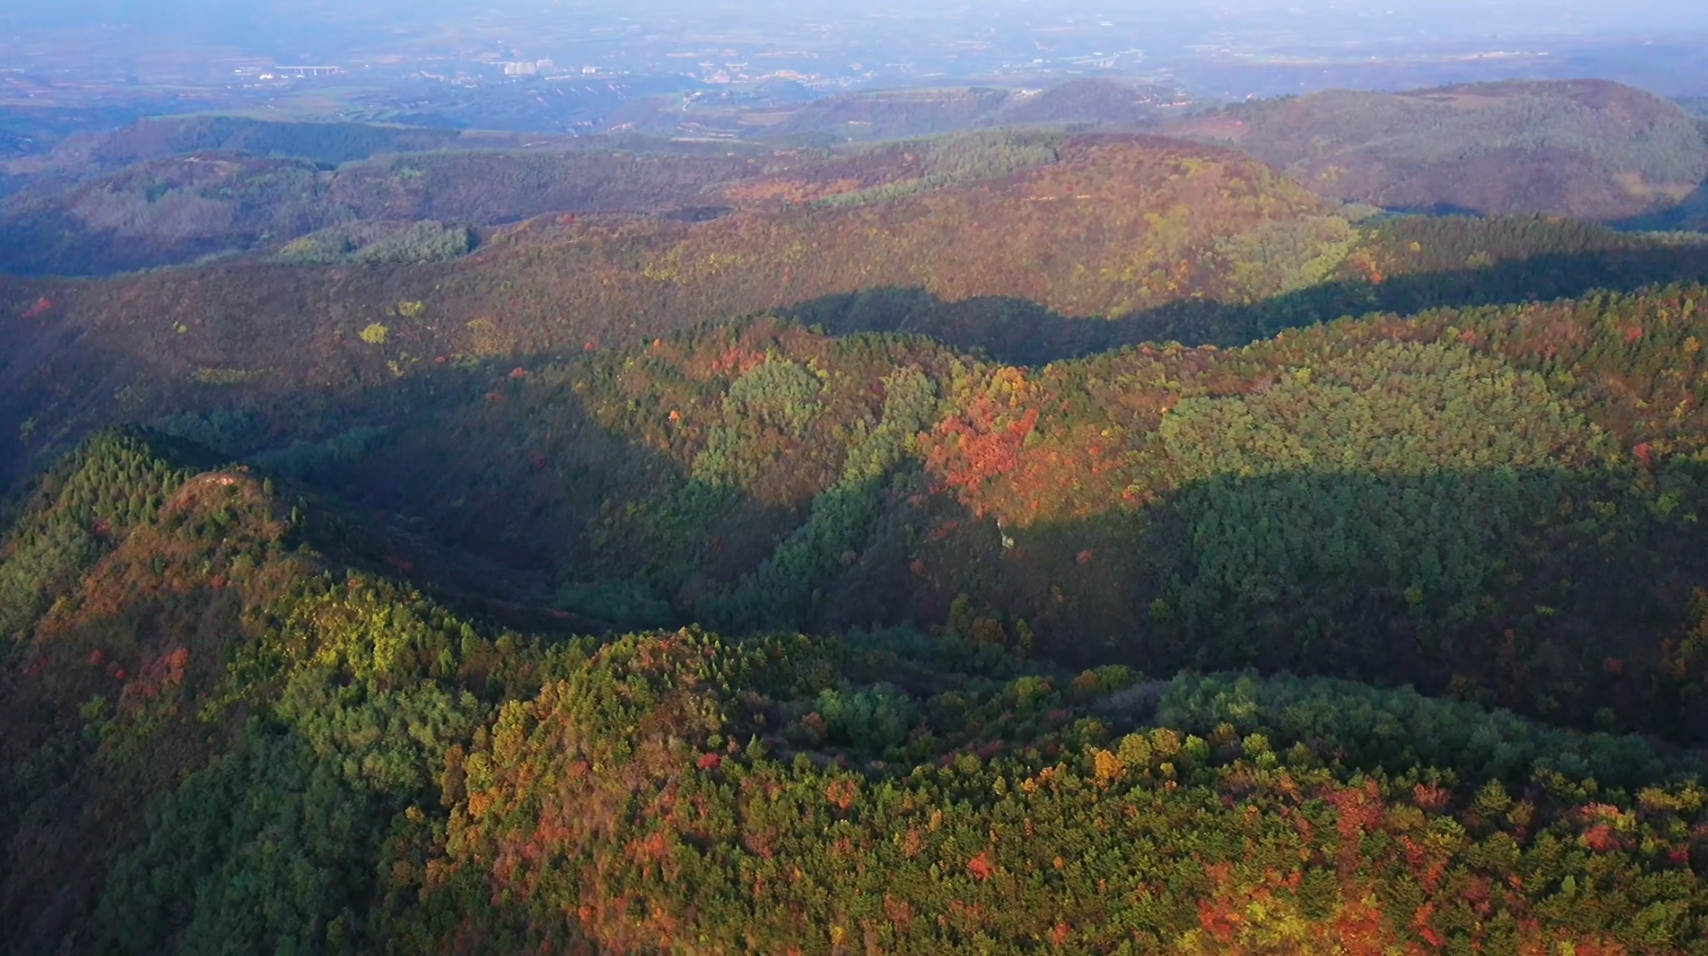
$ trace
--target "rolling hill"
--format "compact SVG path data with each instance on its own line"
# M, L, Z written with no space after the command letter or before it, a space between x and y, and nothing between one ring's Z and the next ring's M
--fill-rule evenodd
M1318 234L1348 246L1353 232L1318 199L1238 155L1165 141L1087 138L1055 147L998 139L973 141L960 163L972 178L930 175L930 157L897 148L839 170L817 166L736 189L732 214L699 223L664 217L589 216L535 220L490 235L476 254L440 264L375 266L238 261L92 282L6 280L6 394L39 396L21 405L8 399L6 440L30 417L41 439L141 400L122 415L153 415L196 393L218 404L245 393L358 388L460 356L482 359L614 347L706 322L883 286L922 288L941 298L1023 297L1068 315L1114 316L1231 287L1251 296L1309 281L1322 250L1303 240ZM1264 231L1298 230L1302 240L1247 276L1221 276L1214 266ZM966 226L993 216L1008 222L1004 230L970 231ZM976 173L992 165L1009 174L980 180Z
M0 255L0 271L22 274L104 274L270 250L315 231L361 222L420 223L489 228L549 214L620 213L711 219L735 208L797 203L869 204L1054 163L1071 130L1149 128L1177 106L1178 96L1160 88L1084 79L1036 91L986 89L881 91L809 100L760 94L667 105L665 126L639 121L618 125L668 135L684 134L671 124L735 123L737 139L681 142L639 135L537 138L356 124L271 122L235 117L172 117L146 121L67 147L14 176L0 204L0 228L15 238ZM1699 184L1708 177L1708 138L1676 105L1613 84L1582 82L1489 85L1398 94L1332 93L1236 106L1166 125L1169 134L1236 146L1331 200L1413 211L1557 215L1660 230L1693 230L1701 217ZM739 141L759 131L784 147ZM351 245L342 231L331 235L332 246Z
M274 158L235 152L200 152L156 158L81 178L35 181L0 203L0 226L11 238L0 258L0 269L15 274L105 274L193 262L199 258L272 248L321 229L359 222L449 221L475 225L496 225L552 212L660 212L704 202L708 187L760 171L749 158L660 154L588 149L568 151L442 150L347 163L332 170L306 159Z
M1708 355L1708 241L1548 216L1385 215L1315 193L1246 153L1177 139L1041 130L986 131L843 148L448 150L372 156L337 166L241 151L146 157L59 192L146 233L224 201L239 256L91 279L0 276L0 951L37 954L795 953L1708 953ZM53 248L65 260L114 255L109 233ZM227 148L250 133L212 128L183 142ZM1101 110L1107 89L1084 85L1065 96ZM282 227L289 195L320 219Z
M486 382L478 370L396 392L397 432L352 459L229 458L152 431L95 434L15 502L0 549L0 905L8 951L210 952L288 947L310 952L694 951L743 948L973 950L979 946L1207 953L1262 946L1330 953L1352 936L1379 946L1697 951L1708 909L1700 889L1701 756L1621 731L1700 734L1702 593L1697 342L1708 290L1693 286L1628 297L1340 323L1230 351L1147 347L1034 370L985 363L914 337L829 339L774 321L705 330ZM435 583L429 540L562 548L576 534L555 610L529 633L506 628ZM689 627L573 638L578 621L655 615L716 620L740 640ZM386 520L293 483L291 473L389 507L434 506ZM1376 681L1201 670L1280 665ZM777 628L865 620L824 639Z
M319 394L326 407L420 371L463 362L499 362L625 347L710 321L778 311L835 331L912 331L1028 365L1149 340L1238 345L1283 329L1381 309L1403 311L1576 295L1595 287L1629 288L1708 276L1703 244L1544 220L1405 219L1355 224L1316 196L1238 154L1171 141L1129 137L1029 138L990 134L938 145L888 147L835 164L812 162L737 184L710 198L729 213L715 217L554 216L487 233L475 254L439 263L229 261L98 281L0 279L0 439L13 474L102 424ZM420 241L456 238L440 228Z
M854 92L827 96L806 95L800 87L767 82L750 89L641 100L625 106L606 120L607 129L641 131L656 135L828 143L873 142L1003 127L1029 127L1139 131L1149 129L1188 99L1181 91L1158 84L1100 79L1077 79L1033 89L986 87L925 87Z
M1708 179L1708 144L1699 125L1675 104L1615 83L1587 81L1511 82L1388 93L1338 91L1238 105L1169 126L1168 133L1237 146L1329 197L1396 209L1455 210L1487 214L1544 213L1610 222L1635 217L1675 204Z

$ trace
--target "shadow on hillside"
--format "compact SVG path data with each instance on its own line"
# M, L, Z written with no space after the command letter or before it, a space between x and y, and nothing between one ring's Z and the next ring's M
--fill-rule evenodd
M305 426L291 398L157 420L151 425L202 444L311 494L304 531L310 543L336 561L430 585L447 602L521 630L589 633L690 624L685 596L757 563L798 520L800 508L767 504L736 491L696 488L683 464L641 438L613 431L593 419L581 396L565 384L516 375L501 368L436 367L357 394L311 434L293 433L281 425ZM613 513L691 504L685 511L611 523ZM680 574L661 573L652 551L669 554ZM641 533L614 536L612 526Z
M1666 474L1667 488L1683 496L1662 508L1655 480L1640 474L1574 474L1545 469L1406 474L1334 472L1198 480L1136 514L1112 497L1105 512L1077 520L1005 529L939 490L909 462L876 485L876 516L850 536L796 535L810 519L806 503L768 504L739 491L710 494L654 438L605 426L570 382L494 369L439 367L365 391L318 434L278 432L268 418L210 417L202 442L337 500L323 509L310 506L313 543L336 558L432 586L454 605L527 631L638 630L706 620L741 581L793 540L807 586L781 581L806 601L769 626L825 631L896 624L929 629L953 620L952 601L966 593L974 614L999 622L1016 643L1027 620L1043 655L1077 667L1120 661L1156 675L1184 667L1289 670L1463 693L1557 722L1586 726L1610 706L1619 725L1679 735L1708 731L1708 716L1669 696L1662 642L1686 628L1693 588L1708 584L1708 531L1682 517L1708 511L1708 473L1684 464ZM317 395L280 395L269 402L318 401Z
M1617 228L1640 231L1708 231L1708 182L1704 182L1679 202L1662 210L1612 224Z
M886 547L881 530L799 627L825 633L879 624L930 627L953 617L946 604L958 593L969 595L974 612L1005 623L1011 640L1021 619L1030 624L1041 656L1075 669L1119 662L1156 676L1184 669L1240 669L1334 676L1389 686L1412 684L1425 694L1466 696L1558 724L1643 730L1684 742L1708 734L1708 704L1693 694L1667 641L1691 627L1693 592L1708 581L1708 535L1695 523L1643 510L1652 489L1629 488L1630 475L1544 467L1398 475L1363 472L1304 472L1262 477L1218 476L1180 487L1137 515L1116 510L1076 520L1008 528L1004 531L945 502L931 524L952 532L916 551L923 572L902 566L913 556ZM1690 465L1667 478L1689 492L1679 516L1708 506L1708 472ZM1596 516L1596 500L1617 502L1617 517Z
M1000 622L1014 643L1023 619L1036 635L1036 653L1076 669L1121 661L1153 675L1188 668L1319 674L1467 696L1559 724L1640 729L1681 740L1708 732L1708 702L1695 702L1672 677L1665 641L1689 628L1693 590L1708 583L1708 531L1686 516L1708 511L1708 469L1678 462L1664 476L1544 467L1437 470L1426 460L1406 474L1326 470L1259 476L1220 475L1187 483L1137 513L1110 499L1104 512L1079 519L999 528L906 464L879 483L879 510L854 540L822 538L824 554L795 552L789 561L807 583L775 593L737 587L806 527L809 509L765 504L739 491L704 498L682 463L636 435L601 426L569 387L489 401L468 382L462 402L398 427L382 445L313 477L321 486L385 517L393 541L417 541L406 575L438 583L448 576L429 562L466 554L487 563L488 572L465 567L455 593L483 614L535 629L625 631L693 623L764 621L762 627L825 632L894 625L928 631L954 622L956 596L967 594L974 615ZM519 577L556 575L569 589L532 598L552 610L507 607L481 579L507 566ZM1667 509L1653 506L1662 486L1679 496ZM744 593L759 607L731 608L730 597Z
M1075 520L999 528L907 466L881 483L879 512L857 538L800 565L806 603L731 607L738 585L805 527L809 509L765 504L740 491L704 497L683 464L644 439L599 424L573 389L517 387L496 402L472 373L440 371L433 415L402 414L424 406L408 384L375 395L349 419L386 427L385 436L350 456L317 457L340 437L298 448L293 474L336 500L310 528L317 547L346 561L427 584L452 605L523 631L589 633L739 621L813 632L896 626L928 631L954 622L957 595L1017 643L1019 621L1029 622L1039 655L1075 669L1119 662L1156 675L1187 668L1318 674L1471 697L1556 723L1591 728L1608 707L1617 725L1681 739L1708 731L1708 714L1665 678L1663 640L1688 627L1692 591L1708 582L1708 530L1654 510L1652 479L1553 467L1385 474L1332 471L1206 478L1179 487L1138 513L1119 507ZM1682 494L1674 517L1708 510L1708 472L1683 464L1666 484ZM282 462L263 449L250 460Z
M1454 271L1395 275L1378 284L1363 280L1331 282L1251 304L1226 304L1200 299L1175 303L1112 319L1066 316L1026 299L987 296L949 302L922 288L884 288L826 296L776 310L779 314L839 336L872 331L925 334L957 348L981 350L1001 362L1034 366L1144 342L1176 341L1188 345L1241 346L1285 330L1371 313L1411 314L1432 309L1499 306L1580 296L1595 289L1626 293L1648 286L1708 280L1708 244L1547 256Z

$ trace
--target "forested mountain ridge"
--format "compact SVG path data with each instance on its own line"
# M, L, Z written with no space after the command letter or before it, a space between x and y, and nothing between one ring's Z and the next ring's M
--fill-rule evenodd
M768 180L736 213L708 222L626 217L535 220L493 236L474 255L437 265L318 265L241 262L89 282L4 280L7 319L0 327L10 344L1 392L33 398L4 403L14 417L6 438L32 417L39 437L56 436L60 420L113 419L118 406L141 401L118 419L159 414L189 391L223 402L223 392L379 383L458 355L487 358L613 347L705 322L869 288L921 286L946 297L1024 296L1075 314L1113 314L1238 282L1251 286L1300 280L1265 275L1225 278L1212 268L1265 228L1303 231L1302 241L1275 254L1277 268L1309 268L1322 251L1308 244L1315 231L1345 243L1352 231L1316 199L1242 156L1162 141L1094 138L1057 147L998 137L970 151L1021 168L995 179L964 178L953 162L938 180L931 164L895 148L829 182L843 186L811 203L786 199L790 192L824 188L817 179ZM974 224L999 213L1011 219L1010 230L977 230ZM897 197L867 196L896 185Z
M161 424L351 495L437 540L555 577L557 594L536 596L581 619L617 628L696 621L739 632L758 627L830 629L964 618L961 626L1062 661L1220 667L1253 665L1408 682L1583 726L1638 728L1690 740L1703 720L1678 636L1698 626L1698 447L1700 286L1632 296L1344 322L1230 350L1144 347L1031 370L959 355L918 338L829 338L770 321L715 328L564 364L484 365L368 392L313 441L275 436L305 427L299 413L238 405Z
M313 158L339 150L337 134L309 135L297 155L255 154L229 149L150 157L115 169L95 161L89 174L43 178L0 204L0 225L16 238L0 258L0 271L24 274L101 274L190 262L201 256L269 250L324 227L431 220L494 227L540 216L603 213L658 215L689 222L722 215L734 207L777 207L781 202L815 200L847 204L908 197L940 187L1000 177L1061 159L1055 148L1065 137L1047 132L991 131L960 136L894 142L830 152L820 149L768 149L740 144L677 144L661 140L592 137L552 148L514 149L466 148L365 157L334 165ZM328 124L272 124L308 128Z
M336 165L387 154L433 151L490 139L491 134L472 134L454 130L344 122L287 122L243 116L193 115L147 118L105 135L86 148L92 161L107 168L120 167L147 160L199 152L226 152L299 159L319 164Z
M0 586L40 600L9 605L1 694L0 897L9 952L401 952L854 950L906 951L1373 952L1458 946L1503 951L1695 952L1702 944L1700 759L1635 739L1557 731L1477 707L1336 682L1188 674L1157 682L1119 665L1065 674L992 644L988 626L726 641L693 629L604 639L530 638L474 620L380 574L354 570L322 552L315 504L159 436L130 430L95 437L25 500L0 551Z
M1027 365L1147 340L1230 345L1349 314L1521 301L1708 277L1708 248L1688 238L1631 234L1551 219L1354 221L1261 165L1233 154L1167 141L1113 137L1038 140L1003 135L969 142L937 159L896 146L842 168L829 180L779 170L714 220L616 216L539 219L488 235L476 253L440 263L315 263L311 246L297 263L236 261L94 281L0 279L0 436L11 468L25 467L30 449L63 448L99 425L320 395L308 403L332 410L347 396L442 366L623 347L705 322L778 310L833 331L915 331ZM399 238L426 244L457 240L455 231L436 225ZM981 229L994 216L1007 228Z
M422 221L486 228L550 214L629 213L702 219L747 206L794 202L877 203L1074 158L1084 144L1072 131L1149 129L1168 92L1086 79L1039 91L909 90L829 97L762 118L769 140L687 141L630 133L575 137L460 132L358 124L272 122L240 117L163 117L7 165L17 178L0 208L0 227L17 237L0 256L0 271L33 274L103 274L271 249L331 224ZM1177 116L1161 127L1167 134L1240 148L1331 200L1406 210L1571 216L1647 228L1697 228L1702 217L1699 187L1708 176L1708 138L1680 106L1616 84L1577 81L1456 87L1394 94L1339 92L1231 106L1208 114ZM858 144L806 135L826 123L859 133ZM680 122L691 102L666 104L670 124Z
M1692 595L1708 571L1695 565L1699 384L1700 286L1631 295L1346 321L1229 349L1146 346L1032 369L959 354L918 337L826 337L776 320L713 327L565 362L472 357L349 381L335 368L297 385L213 374L118 401L165 403L157 425L364 502L418 533L545 578L530 600L615 629L696 621L736 630L945 621L958 595L1007 642L1025 640L1056 660L1278 667L1416 683L1587 726L1599 721L1688 739L1703 718L1694 699L1647 683L1691 673L1668 634L1697 625ZM408 342L356 341L395 364ZM1622 608L1639 593L1649 610L1630 620ZM1604 660L1616 659L1627 680L1607 682Z
M1327 196L1386 207L1502 214L1541 212L1609 222L1633 218L1675 205L1708 179L1708 144L1698 123L1673 103L1616 83L1585 81L1491 83L1393 93L1338 91L1242 104L1169 126L1168 133L1241 147Z
M550 212L657 212L714 201L701 195L711 186L762 171L746 158L640 154L620 151L541 151L447 150L348 162L330 170L311 160L208 151L152 159L82 179L43 181L8 198L0 210L0 222L13 238L0 267L17 274L104 274L192 262L201 257L269 249L322 229L361 223L434 220L494 226Z

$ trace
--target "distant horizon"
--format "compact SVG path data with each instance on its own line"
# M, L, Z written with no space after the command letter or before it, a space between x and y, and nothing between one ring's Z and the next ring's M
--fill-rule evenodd
M1440 0L1404 4L1388 0L1237 0L1233 2L1182 4L1148 0L1120 5L1030 0L879 2L855 11L829 0L712 0L704 3L670 0L648 4L640 16L630 4L557 0L503 0L477 4L463 0L361 0L349 3L318 0L13 0L0 11L0 31L23 33L39 30L98 26L151 27L260 48L309 37L324 27L372 34L374 40L418 30L495 20L635 24L759 17L770 23L828 20L851 22L930 20L1008 21L1004 27L1072 20L1107 22L1118 33L1161 25L1206 31L1204 40L1247 32L1240 22L1279 16L1336 18L1336 37L1366 43L1518 37L1628 36L1708 30L1708 14L1701 5L1680 0L1634 0L1614 6L1598 0Z
M1708 94L1708 12L1683 0L1634 0L1614 7L1599 0L1443 0L1405 5L1392 0L1239 0L1183 4L1146 0L1120 5L1052 0L929 0L913 3L883 0L855 9L825 0L664 0L638 8L605 0L499 0L481 5L461 0L255 0L21 0L0 9L0 70L23 71L42 83L113 83L128 87L222 87L250 61L278 65L323 65L400 76L489 77L495 64L547 62L577 74L691 79L708 85L774 77L797 79L822 92L969 80L1021 83L1094 75L1175 79L1197 95L1237 99L1344 87L1388 90L1505 79L1608 78L1668 96Z

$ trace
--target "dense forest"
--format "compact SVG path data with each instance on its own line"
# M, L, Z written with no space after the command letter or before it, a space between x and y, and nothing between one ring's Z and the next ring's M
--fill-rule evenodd
M844 202L840 193L751 207L708 220L595 216L542 220L462 239L457 223L429 223L383 233L345 227L285 246L283 261L221 263L94 281L0 279L0 470L16 474L41 466L96 426L257 407L287 434L329 439L364 397L437 381L466 365L497 364L502 372L549 357L602 352L736 316L774 313L833 334L898 331L921 334L1013 364L1034 365L1148 341L1231 346L1347 315L1508 304L1708 278L1708 246L1695 236L1640 234L1545 218L1368 218L1324 203L1239 156L1159 141L1093 137L1060 142L1027 140L987 151L1000 158L1056 154L1057 160L988 180L932 183L931 166L878 156L877 168L917 170L891 198ZM973 224L996 214L1008 217L1005 230L978 230ZM476 245L474 253L441 262L395 262L397 258L439 259ZM849 174L854 194L885 188Z
M90 279L0 276L0 949L10 954L513 953L1708 954L1708 241L1544 215L1410 215L1332 200L1240 152L1154 137L1011 129L838 148L487 150L335 128L295 154L269 125L224 119L141 127L103 142L137 151L64 193L116 208L211 201L217 174L254 247L219 261ZM42 224L63 262L113 249ZM138 169L186 175L151 200ZM318 196L286 230L284 194Z
M209 256L263 253L315 231L339 225L455 221L489 228L545 216L605 213L693 222L725 214L735 207L769 208L788 202L869 203L999 176L1058 161L1059 134L1001 130L849 148L838 152L803 148L772 150L738 145L703 151L644 138L591 138L570 148L496 149L479 136L460 136L457 148L407 152L408 140L391 128L298 123L261 124L244 135L209 136L210 130L156 122L120 131L78 157L83 171L28 180L0 205L0 225L11 238L0 257L0 269L13 274L101 275L196 261ZM166 151L174 143L209 146L181 152ZM394 147L382 156L363 155L380 144ZM136 162L107 161L135 154ZM335 163L325 157L354 156Z
M1490 83L1397 93L1331 91L1304 97L1252 102L1174 124L1169 133L1236 145L1331 197L1386 207L1502 214L1546 212L1602 221L1626 220L1674 205L1708 179L1708 142L1699 123L1676 104L1608 81Z
M1002 625L957 607L938 628L855 628L833 639L773 633L731 641L694 628L595 638L568 638L562 625L528 635L470 617L398 579L407 562L376 568L338 542L356 535L341 507L153 433L127 430L96 435L20 501L0 575L8 610L4 691L7 944L12 952L750 951L1373 952L1686 952L1702 947L1700 757L1637 737L1559 728L1469 702L1340 681L1189 671L1157 679L1127 664L1068 671L1001 637Z

